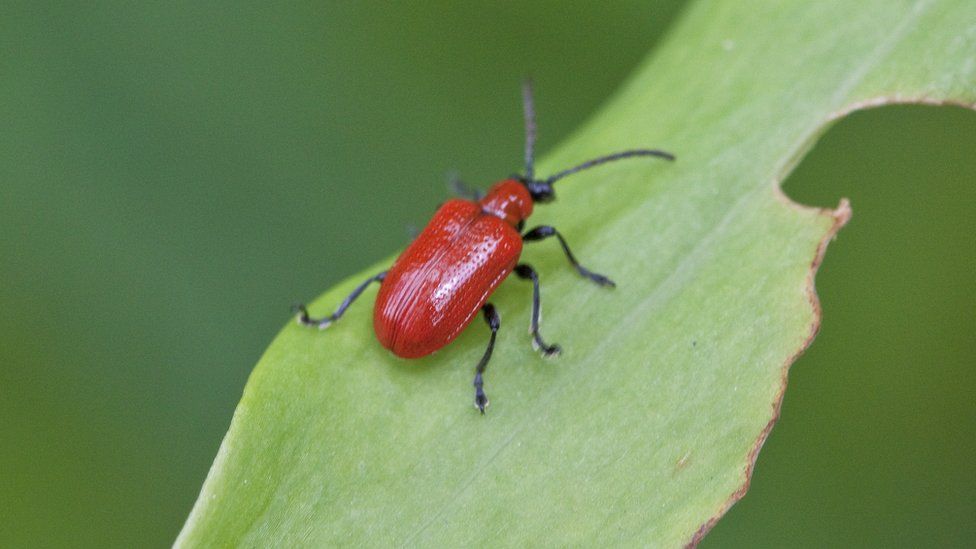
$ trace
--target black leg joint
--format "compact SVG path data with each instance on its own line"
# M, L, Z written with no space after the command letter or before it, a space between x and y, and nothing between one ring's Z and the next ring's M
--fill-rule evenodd
M522 237L524 241L538 241L556 234L555 228L551 226L538 226L526 232Z
M490 303L483 306L483 313L485 320L492 332L496 332L500 327L500 318L494 306Z

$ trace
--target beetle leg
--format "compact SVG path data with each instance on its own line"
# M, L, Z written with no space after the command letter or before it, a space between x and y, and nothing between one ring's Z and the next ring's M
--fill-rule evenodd
M616 284L606 276L591 271L579 264L562 235L552 226L541 225L529 230L522 237L524 242L537 241L553 236L556 236L569 261L580 274L602 286L615 288Z
M459 197L475 201L481 200L484 196L482 191L467 184L461 179L458 173L453 172L449 174L449 186L452 193Z
M485 320L491 331L489 342L484 354L476 367L476 372L473 383L475 390L475 406L483 415L489 403L489 401L483 390L483 375L491 358L496 339L496 335L500 325L500 318L495 308L491 303L483 305L482 310Z
M320 329L325 329L340 318L348 308L363 292L372 282L382 282L388 271L383 271L365 281L352 291L340 305L338 309L331 315L320 319L316 319L309 317L308 311L304 304L297 304L292 307L293 311L299 313L297 319L299 324L307 326L316 326Z
M528 279L532 281L533 285L532 313L530 327L530 332L533 337L533 347L537 350L541 350L546 357L557 355L562 351L559 344L547 345L539 334L539 322L541 315L541 307L539 279L535 270L529 264L520 264L515 267L515 274L523 279Z

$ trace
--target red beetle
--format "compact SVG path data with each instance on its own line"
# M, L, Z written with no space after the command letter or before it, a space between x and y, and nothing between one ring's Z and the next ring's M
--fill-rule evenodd
M556 236L571 265L583 276L606 288L616 286L610 279L587 269L578 263L561 234L552 226L539 226L522 233L525 220L532 214L534 204L551 202L555 198L553 184L563 177L604 163L629 157L646 156L673 160L674 156L664 151L643 149L629 150L597 158L543 179L535 179L534 172L535 119L531 87L527 81L523 86L524 115L526 128L525 173L496 183L484 196L465 190L457 179L454 187L470 198L449 200L440 207L425 228L398 258L391 268L366 280L349 295L332 315L319 319L311 319L304 305L296 305L299 323L324 329L340 318L352 302L373 282L381 283L374 310L374 331L381 344L399 357L420 358L436 351L453 341L481 310L491 331L488 346L477 366L474 380L476 408L483 414L489 403L483 389L483 375L492 353L500 321L494 306L486 301L499 285L511 273L533 282L531 329L534 347L546 356L559 354L560 346L546 344L539 333L540 295L538 274L529 264L518 264L524 242Z

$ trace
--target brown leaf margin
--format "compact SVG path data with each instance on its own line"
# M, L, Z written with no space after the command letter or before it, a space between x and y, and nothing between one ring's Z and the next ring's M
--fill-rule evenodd
M789 369L809 347L819 332L822 321L822 309L815 285L815 277L823 260L828 245L851 218L852 212L848 199L842 198L836 209L810 207L792 200L782 190L781 184L797 164L792 164L772 186L777 197L791 207L801 210L815 210L821 215L833 218L833 223L818 245L807 275L806 291L814 316L808 336L793 355L788 358L782 367L780 390L772 403L773 416L759 434L747 456L743 483L727 499L716 513L699 527L684 547L696 548L705 536L731 508L736 503L744 497L750 486L758 454L779 418L788 380ZM883 96L851 103L829 115L814 138L800 152L796 160L801 160L827 131L831 124L855 112L882 107L901 105L918 105L938 107L960 107L976 111L976 103L926 97L907 98Z
M808 273L806 291L814 313L814 318L808 336L795 353L785 361L782 370L779 390L772 404L773 413L771 418L759 435L747 456L743 484L729 496L718 512L700 526L686 546L690 548L696 547L706 535L734 504L744 497L749 488L758 454L779 418L787 384L789 368L809 347L820 330L822 318L822 311L814 282L815 276L824 257L828 245L836 236L839 230L850 220L852 213L848 199L842 198L836 209L815 208L819 214L833 218L833 224L821 240L817 248ZM804 209L808 207L792 201L776 186L777 194L793 206Z

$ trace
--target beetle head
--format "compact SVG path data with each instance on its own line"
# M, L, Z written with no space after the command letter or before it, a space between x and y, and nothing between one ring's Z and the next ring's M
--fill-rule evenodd
M535 203L548 203L555 200L555 196L554 189L551 182L544 180L526 180L523 178L518 179L525 185Z

